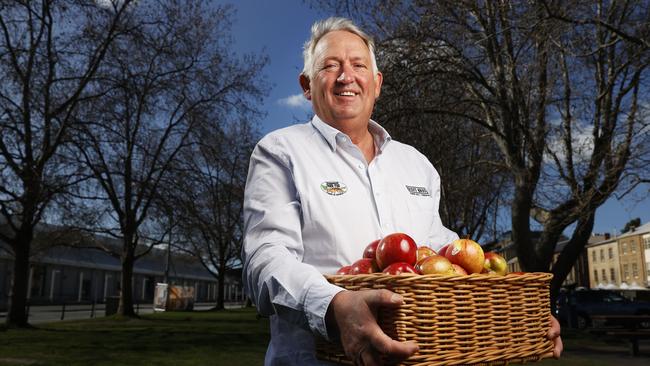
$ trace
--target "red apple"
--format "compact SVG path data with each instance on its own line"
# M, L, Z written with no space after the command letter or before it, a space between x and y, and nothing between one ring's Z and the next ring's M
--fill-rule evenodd
M413 273L417 274L418 272L413 266L407 263L402 262L398 262L390 265L385 268L382 272L388 274L394 275L398 275L404 273Z
M352 268L350 269L349 274L353 275L374 273L380 271L376 264L374 260L369 258L361 258L351 265Z
M437 254L442 256L446 256L446 251L450 244L447 244L445 245L441 248L439 249Z
M485 258L483 250L479 244L469 239L458 239L451 243L447 249L445 255L452 263L457 264L464 268L468 274L477 273L481 273L484 267Z
M339 269L336 273L338 275L348 275L352 268L352 266L348 265L349 266L344 266Z
M505 259L500 255L496 253L492 252L486 252L485 254L484 267L486 270L491 271L499 275L503 275L507 274L507 263Z
M411 265L415 265L417 258L417 246L412 238L406 234L402 233L393 233L382 238L378 245L376 252L376 261L378 266L382 270L392 263L403 262L407 263Z
M366 246L366 247L363 254L363 258L366 258L375 259L375 257L376 249L381 239L377 239Z
M438 254L434 251L434 250L427 246L419 246L417 249L416 255L417 259L416 262L418 262L424 258L428 257L429 256Z
M462 267L456 264L452 264L452 266L454 270L455 273L461 275L468 275L467 271Z
M428 258L429 257L425 257L417 261L415 266L413 267L417 269L416 270L421 273L421 271L419 269L421 264L424 260Z
M423 259L416 265L416 269L422 274L455 274L454 269L452 263L446 258L442 256L438 255L434 255Z

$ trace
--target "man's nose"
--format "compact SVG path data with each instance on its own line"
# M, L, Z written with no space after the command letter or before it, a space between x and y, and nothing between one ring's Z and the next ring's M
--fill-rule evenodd
M343 66L341 73L337 79L337 83L338 82L346 84L352 83L354 80L354 72L351 67L347 66Z

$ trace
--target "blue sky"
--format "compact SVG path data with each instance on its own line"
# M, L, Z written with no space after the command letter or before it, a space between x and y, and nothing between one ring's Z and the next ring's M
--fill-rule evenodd
M223 4L233 4L236 10L233 23L234 51L238 54L263 51L270 56L270 63L266 69L266 76L272 87L269 96L262 108L268 114L261 122L261 129L264 133L299 122L306 121L311 112L310 104L301 97L301 90L298 83L298 75L302 69L302 45L308 37L311 24L316 20L335 14L323 14L311 8L300 0L247 0L229 1L217 0ZM636 190L635 195L619 200L612 198L598 209L594 231L612 233L616 230L621 230L627 221L640 216L642 223L650 221L650 192L648 186Z
M277 0L273 1L255 0L226 1L220 0L217 2L234 4L236 11L232 29L235 42L235 52L259 52L264 51L270 58L270 63L266 69L266 76L273 87L262 109L268 114L261 122L261 128L264 133L299 122L307 120L311 114L311 105L301 94L301 90L298 81L298 76L302 69L302 46L309 36L310 27L313 22L324 17L299 0Z

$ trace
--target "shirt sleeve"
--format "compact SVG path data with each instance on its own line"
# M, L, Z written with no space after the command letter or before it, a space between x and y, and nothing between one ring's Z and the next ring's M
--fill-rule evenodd
M248 295L255 303L259 312L263 315L275 314L290 322L312 330L328 338L325 322L325 314L333 296L344 289L329 283L315 267L302 261L304 250L301 231L302 225L301 203L293 179L290 161L280 150L278 141L267 136L256 147L251 157L244 199L244 240L242 250L244 288Z

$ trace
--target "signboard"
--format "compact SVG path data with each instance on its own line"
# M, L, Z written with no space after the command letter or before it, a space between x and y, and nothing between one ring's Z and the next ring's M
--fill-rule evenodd
M193 310L194 300L194 288L189 286L183 286L169 285L165 283L157 283L154 296L154 311L189 311Z

